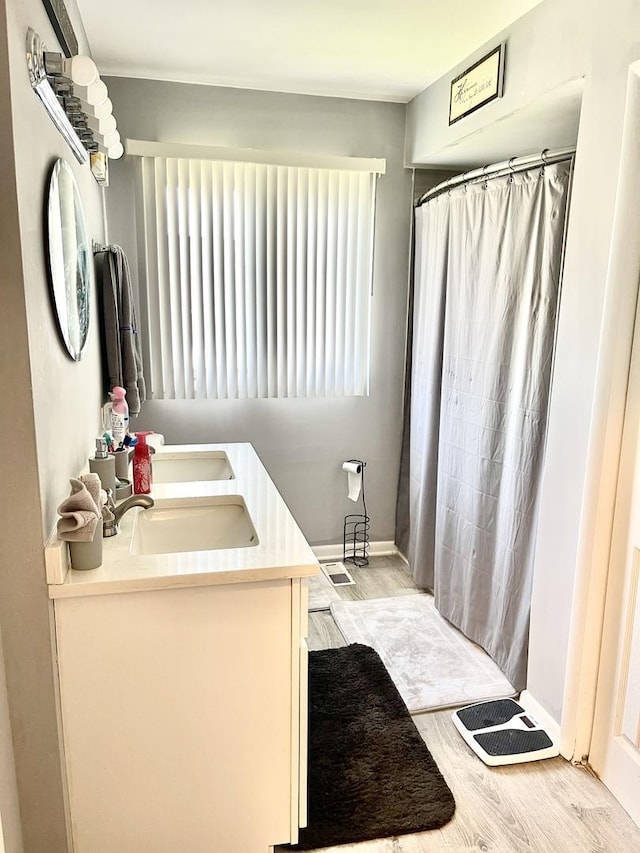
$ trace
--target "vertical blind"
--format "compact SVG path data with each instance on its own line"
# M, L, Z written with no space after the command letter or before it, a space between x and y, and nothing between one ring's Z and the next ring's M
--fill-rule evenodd
M291 397L362 395L368 394L374 213L376 175L370 172L161 157L142 157L142 195L146 265L146 305L152 398L163 399Z

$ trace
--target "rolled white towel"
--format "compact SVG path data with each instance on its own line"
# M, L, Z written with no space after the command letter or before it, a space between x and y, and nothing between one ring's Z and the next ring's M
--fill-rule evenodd
M92 541L94 537L98 523L98 518L95 514L81 511L66 514L57 523L57 532L60 539L71 542L85 542Z
M80 511L92 512L98 516L100 510L98 504L89 491L82 479L75 478L71 478L69 482L71 486L71 494L61 502L58 508L58 513L62 515L69 512ZM95 476L99 480L98 474L94 475L83 475L89 477Z
M89 541L93 539L101 512L91 494L83 482L76 478L70 478L71 490L71 496L62 501L57 510L61 517L57 523L57 533L60 538L67 541Z
M103 503L101 497L102 488L100 479L97 473L82 474L79 479L86 487L96 506L96 511L99 515Z

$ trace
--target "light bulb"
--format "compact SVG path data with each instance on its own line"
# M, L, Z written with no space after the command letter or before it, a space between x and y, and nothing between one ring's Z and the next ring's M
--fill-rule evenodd
M94 106L98 106L104 103L108 98L108 91L106 86L103 81L98 78L86 87L79 84L74 84L74 94L89 105Z
M120 133L116 130L104 136L101 145L107 150L120 142Z
M108 158L113 159L118 159L123 156L124 150L123 146L120 141L114 145L110 146L107 150L107 154Z
M60 53L43 51L43 59L47 75L57 77L61 76L70 80L77 86L88 87L99 78L97 66L89 56L77 55L70 58L63 57Z
M87 116L91 116L97 119L103 119L112 114L113 106L111 101L108 97L103 103L96 105L90 104L80 97L79 100L82 110ZM76 87L77 92L78 87Z
M87 126L96 131L103 136L110 134L116 130L116 120L113 115L109 115L104 118L97 118L87 114Z
M74 84L86 87L90 86L94 81L98 79L98 70L94 62L89 56L78 55L68 59L64 59L62 63L62 70L63 76L71 79Z
M113 106L109 97L104 102L95 106L90 106L90 110L96 119L103 119L112 114Z
M108 97L108 90L104 82L99 78L93 82L87 90L87 102L93 105L97 106L105 102Z

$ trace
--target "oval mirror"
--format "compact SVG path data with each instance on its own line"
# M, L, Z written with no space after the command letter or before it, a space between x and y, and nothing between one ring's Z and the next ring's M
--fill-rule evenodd
M49 184L47 215L48 256L51 290L61 337L70 356L77 361L81 359L86 345L89 325L91 287L93 274L91 245L89 240L78 187L72 169L64 159L58 159L54 165Z

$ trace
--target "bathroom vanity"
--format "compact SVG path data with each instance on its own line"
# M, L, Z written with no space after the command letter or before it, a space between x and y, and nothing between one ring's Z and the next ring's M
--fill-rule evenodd
M118 535L104 542L103 566L88 572L65 571L49 589L54 605L64 752L74 853L266 853L273 845L297 841L299 827L306 825L307 676L307 577L318 572L318 562L250 444L167 447L159 450L156 461L170 463L169 453L195 477L206 469L203 452L229 463L220 467L227 479L176 481L167 473L151 492L157 504L152 510L134 509L124 515ZM188 524L194 550L170 550L190 546L180 537ZM143 532L140 513L154 513L146 518Z

